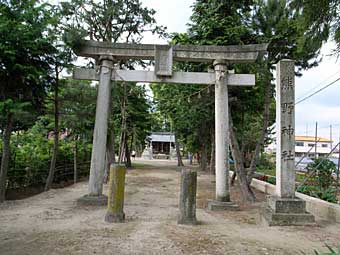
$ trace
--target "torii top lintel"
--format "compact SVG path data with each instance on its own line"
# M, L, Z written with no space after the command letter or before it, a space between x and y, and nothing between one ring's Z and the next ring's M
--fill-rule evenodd
M97 58L104 55L108 55L112 56L116 59L134 59L151 60L155 59L155 49L167 49L172 51L172 59L176 61L205 62L211 62L217 59L226 61L229 63L238 63L253 62L257 59L263 56L266 52L268 44L233 45L229 46L211 46L203 45L205 46L189 45L164 45L142 44L113 43L92 41L87 40L82 43L81 47L75 51L78 56Z

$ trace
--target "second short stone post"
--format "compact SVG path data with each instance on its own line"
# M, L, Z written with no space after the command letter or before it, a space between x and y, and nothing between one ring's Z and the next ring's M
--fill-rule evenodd
M108 192L108 201L107 212L105 218L105 222L124 222L125 218L125 214L123 209L124 207L124 203L125 181L126 169L125 165L116 165L112 164L110 168L110 172Z
M192 170L182 169L181 176L180 192L179 211L179 215L178 224L189 224L193 225L197 224L196 213L196 201L197 179L197 172Z

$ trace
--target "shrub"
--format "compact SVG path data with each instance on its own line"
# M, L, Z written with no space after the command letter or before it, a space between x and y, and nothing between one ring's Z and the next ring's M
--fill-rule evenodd
M318 198L324 200L328 202L336 203L337 201L336 195L336 191L334 188L330 188L324 189L320 187L316 186L306 185L299 187L297 191L310 196Z
M321 187L319 188L327 189L331 186L334 180L332 176L332 174L336 169L336 165L331 161L327 159L317 158L319 159L314 159L314 162L308 164L307 167L308 172L312 172L312 171L316 173L314 178L310 180L315 183L312 184Z

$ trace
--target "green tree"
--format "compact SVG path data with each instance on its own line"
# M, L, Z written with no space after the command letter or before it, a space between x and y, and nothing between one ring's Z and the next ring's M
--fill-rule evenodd
M195 85L171 84L152 84L151 86L158 109L162 113L165 118L170 120L172 124L172 129L180 140L184 143L190 152L199 152L201 158L200 163L201 168L204 172L207 167L207 154L208 148L207 144L211 141L207 134L210 134L211 124L213 121L213 117L211 114L213 106L211 102L212 91L207 91L210 86L203 89ZM177 165L182 165L179 161ZM177 148L177 154L179 154Z
M251 65L247 64L235 64L228 67L237 73L256 73L256 85L252 88L229 87L230 105L230 121L231 150L235 163L235 167L243 196L247 201L254 201L255 197L250 185L260 153L266 141L269 130L268 128L274 121L274 89L272 72L277 62L284 58L290 58L296 60L297 76L301 70L313 67L319 62L317 58L321 45L321 41L312 41L305 38L306 27L302 24L303 20L301 14L294 11L290 6L290 1L281 0L257 1L219 1L215 0L209 1L199 0L195 2L187 34L174 34L171 41L175 44L193 44L220 45L262 43L269 43L268 54L263 62L259 62ZM214 124L211 116L215 116L213 107L209 112L209 107L213 102L213 96L204 100L200 98L205 93L197 93L195 98L199 100L192 100L180 118L183 120L196 109L200 109L197 114L193 114L205 132L201 133L197 132L198 137L204 137L203 143L214 140L211 130L213 130ZM177 67L182 70L199 71L208 71L209 65L187 63ZM176 96L169 92L166 93L178 98L186 94L185 89L176 91L176 87L171 87ZM184 105L179 105L178 101L166 107L169 109L175 109ZM213 151L210 158L214 158ZM200 90L196 86L196 92ZM206 109L209 113L203 113ZM212 143L210 148L215 147Z
M49 99L53 101L54 117L54 126L53 131L54 143L52 157L50 165L49 172L46 182L45 191L50 189L54 178L55 169L57 161L58 150L59 146L58 147L60 133L59 122L60 122L59 109L59 97L60 77L62 72L67 68L72 67L71 62L73 59L72 49L65 44L62 39L62 35L65 28L65 23L67 23L68 17L64 15L68 14L64 9L59 6L53 6L52 10L53 12L53 19L49 27L49 34L53 39L53 45L57 51L52 55L51 55L53 71L52 78L52 86L53 96Z
M256 4L252 18L252 28L257 36L256 39L259 42L268 42L269 44L267 56L262 66L258 67L264 87L264 110L262 120L262 126L258 129L262 129L255 147L252 159L250 163L249 170L247 174L248 184L249 186L256 170L256 165L259 159L259 155L266 140L268 132L268 127L270 123L270 106L273 102L274 87L271 82L273 79L272 73L275 68L275 64L282 59L289 58L295 61L296 70L296 75L301 75L301 70L311 68L317 65L320 60L318 57L319 51L322 45L322 41L318 40L304 40L305 29L302 25L301 15L297 15L293 9L289 8L289 2L284 0L272 0L266 1L258 0Z
M119 152L124 154L120 156L125 158L127 167L131 167L131 152L133 149L141 152L145 146L145 140L151 129L152 122L151 113L150 115L151 106L146 94L146 90L144 86L140 86L133 83L116 83L114 87L112 111L113 112L115 132L120 133L121 135L119 142L120 147L124 147L124 149L120 149Z
M18 1L11 0L0 3L0 93L1 100L0 104L1 115L6 117L5 123L3 129L3 147L0 178L0 202L4 201L5 195L8 166L10 155L10 139L12 131L16 126L20 117L19 112L28 112L33 109L38 109L42 107L43 102L46 92L46 88L50 85L51 61L51 55L56 51L52 44L52 39L48 34L48 28L51 22L52 17L50 5L45 4L41 4L37 1L32 0L24 1Z
M325 0L319 1L297 0L290 0L289 3L291 8L297 13L301 14L300 18L301 20L300 24L305 31L303 40L305 40L316 43L325 42L330 38L336 42L336 48L333 53L340 54L340 9L339 11L340 1L338 0Z
M65 34L66 41L76 50L81 44L82 39L86 38L92 40L110 42L115 43L119 42L132 43L136 43L140 42L146 32L156 33L160 35L165 35L163 27L157 25L153 16L155 11L142 6L140 0L104 0L100 1L90 0L72 0L71 2L62 2L65 12L71 14L70 18L68 21L69 26ZM125 87L125 95L120 112L123 116L120 124L121 140L119 156L120 160L126 154L125 147L126 143L127 131L125 102L129 96L130 91ZM115 135L112 126L112 119L108 134L107 153L108 165L114 161L114 139ZM136 62L126 61L121 60L118 64L122 69L134 69ZM145 62L139 61L143 67ZM126 82L122 84L126 87Z
M95 87L90 85L90 82L84 81L77 81L70 79L61 79L58 83L58 92L57 99L54 92L53 100L47 106L49 124L48 126L55 131L56 123L55 115L58 115L57 122L58 120L58 132L59 134L59 129L64 131L73 142L73 154L74 176L74 180L77 181L77 163L79 144L90 143L94 126L94 118L96 99L96 91ZM61 160L55 152L56 138L54 134L54 149L52 155L56 162L58 157ZM56 98L58 105L58 112L55 111ZM49 175L51 175L51 171L50 169Z
M62 2L65 12L71 14L69 21L70 26L69 27L66 36L71 45L76 48L81 43L80 39L86 37L91 40L113 42L126 42L135 43L140 42L143 37L145 32L164 34L164 28L157 25L153 16L155 11L142 6L140 0L103 0L99 1L91 0L72 0L69 2Z

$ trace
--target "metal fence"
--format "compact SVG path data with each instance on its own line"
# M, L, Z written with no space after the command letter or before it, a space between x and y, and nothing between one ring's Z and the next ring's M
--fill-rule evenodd
M40 186L45 184L48 175L49 169L35 169L33 166L22 169L10 169L8 173L7 180L7 189L16 189L35 186ZM75 182L81 178L89 175L90 167L90 161L85 161L83 162L79 162L77 165L76 171L73 163L68 163L64 162L56 166L53 183L58 183L71 181L73 180Z

